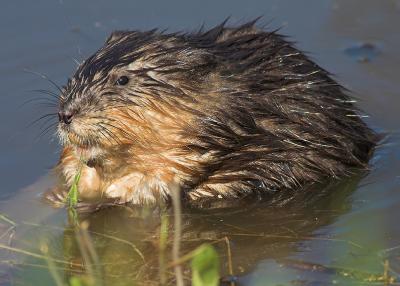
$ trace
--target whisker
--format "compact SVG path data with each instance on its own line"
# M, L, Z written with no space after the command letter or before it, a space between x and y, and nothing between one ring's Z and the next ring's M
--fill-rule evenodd
M48 103L42 102L44 103L37 103L36 106L39 106L51 108L58 108L56 107L58 106L53 103Z
M109 137L110 135L105 134L102 129L102 127L97 125L98 124L93 124L93 123L89 125L95 128L97 132L100 132L103 138L105 138L111 145L111 142ZM98 128L100 127L100 129Z
M127 132L120 127L119 127L107 122L102 122L102 124L104 124L116 129L117 130L121 132L126 135L128 136L125 138L135 141L134 138L135 137L131 137L133 136Z
M101 129L97 131L100 132L103 138L105 138L111 145L111 141L109 135L105 134Z
M110 144L111 144L111 140L115 142L117 144L121 144L121 143L118 138L113 132L108 129L104 127L102 127L102 129L108 136Z
M22 69L26 72L39 76L44 79L51 83L64 97L65 95L61 87L52 80L47 76L44 74L30 70L26 68Z
M122 141L118 139L118 135L117 137L114 132L111 132L113 131L109 129L102 125L104 123L98 123L99 127L100 125L106 133L109 134L110 138L112 138L117 144L121 144L122 142Z
M34 140L37 141L39 140L48 133L51 129L52 128L58 124L58 122L54 122L56 123L52 123L48 126L37 136L36 136Z
M50 122L50 121L54 119L55 118L50 117L48 118L41 124L39 128L42 130L43 130L44 126ZM58 123L58 120L55 122L53 123Z
M56 113L50 113L46 114L40 117L32 122L27 126L25 127L27 128L31 127L35 124L41 120L50 116L55 116L58 114Z
M62 100L62 99L60 95L54 92L48 90L40 89L33 89L35 90L30 90L30 92L40 93L41 94L48 95L58 100L57 101Z
M53 107L57 107L57 103L48 98L33 98L25 101L16 108L21 108L28 104L32 103L33 102L38 102L44 104L44 103L49 104L49 106Z

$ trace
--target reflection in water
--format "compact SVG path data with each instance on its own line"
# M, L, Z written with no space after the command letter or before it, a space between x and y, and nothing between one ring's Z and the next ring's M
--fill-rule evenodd
M227 275L227 252L223 237L228 237L231 245L234 274L239 276L249 272L261 261L268 259L277 260L287 257L296 250L300 242L310 240L328 240L332 243L348 243L344 241L329 240L314 234L315 230L330 224L340 215L347 211L350 207L348 196L356 188L359 178L355 177L320 189L314 189L296 194L290 201L280 200L286 204L272 206L270 201L239 202L236 206L211 209L185 209L182 216L183 225L182 254L189 252L204 242L214 243L220 255L223 275ZM87 221L89 238L76 232L70 224L63 228L52 228L53 222L30 229L30 234L25 233L24 237L36 238L29 243L46 240L52 255L59 253L60 257L68 261L68 269L63 268L64 278L68 282L70 275L80 275L84 272L100 273L106 285L127 285L133 281L145 285L158 284L159 255L160 210L120 206L97 211L80 217L81 221ZM25 271L31 267L26 266L17 271L23 281L34 280L33 276L43 275L43 269L30 272ZM101 271L92 265L81 266L89 260L100 265ZM169 222L173 220L172 215L168 212ZM94 247L94 255L91 254L91 247ZM38 262L29 261L30 265ZM171 280L173 275L169 273Z

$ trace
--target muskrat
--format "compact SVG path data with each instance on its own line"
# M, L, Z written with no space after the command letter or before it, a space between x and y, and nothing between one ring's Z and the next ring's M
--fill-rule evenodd
M168 200L172 189L178 187L184 200L190 202L239 198L254 194L269 194L301 190L314 183L349 175L355 170L368 169L368 162L378 137L362 120L351 96L325 71L276 31L268 32L258 28L254 21L237 27L228 27L223 23L209 30L190 33L169 33L156 31L118 31L111 34L104 46L82 63L64 88L60 97L58 135L64 147L58 164L55 169L61 182L52 195L59 198L71 185L82 161L84 162L78 187L82 202L110 200L117 203L152 204Z

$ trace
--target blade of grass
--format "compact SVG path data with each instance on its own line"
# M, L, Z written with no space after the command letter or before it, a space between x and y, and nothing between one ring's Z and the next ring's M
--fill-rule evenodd
M181 230L182 225L181 211L181 204L180 191L179 187L176 185L171 188L171 194L173 207L174 219L174 234L173 238L172 257L173 261L179 261L180 246L181 234L182 228ZM184 286L183 274L181 265L177 263L174 268L176 279L176 286Z
M90 230L87 230L87 232L93 235L101 236L102 237L116 241L130 246L136 254L140 256L140 257L145 263L145 258L143 253L138 249L136 245L129 241L121 238L103 233L98 232ZM25 221L20 222L25 225L37 227L43 227L60 230L65 230L65 228L55 226L47 225L42 225Z
M47 269L48 269L55 282L56 285L59 286L64 286L64 284L59 273L58 272L54 262L50 259L49 258L48 249L48 245L44 243L43 242L40 246L40 249L44 256L48 267Z
M81 177L82 167L82 163L80 163L76 174L74 178L73 182L70 188L67 196L67 200L68 206L74 208L78 204L79 196L78 185Z
M162 211L161 222L160 230L159 255L159 267L160 283L161 285L165 285L167 281L166 272L167 267L166 266L166 258L165 260L166 253L168 234L168 228L169 220L167 215L165 209Z
M100 265L100 260L95 250L93 243L89 234L87 230L88 228L88 223L85 221L80 224L76 226L75 232L76 234L76 240L86 268L88 274L88 278L93 285L97 285L99 286L103 285L102 278L102 273Z
M76 266L80 267L82 265L74 263L73 263L69 261L62 260L50 257L49 256L47 257L43 255L25 250L17 248L16 248L2 244L0 244L0 249L3 249L8 250L13 252L22 254L36 258L42 259L44 260L48 259L52 261L57 263L69 265Z
M228 237L226 235L225 237L225 241L227 249L228 263L228 272L231 277L233 277L233 273L232 256L230 242ZM234 283L232 282L230 282L230 286L234 286Z
M13 226L17 226L17 224L6 216L7 215L1 214L0 215L0 219L1 219Z

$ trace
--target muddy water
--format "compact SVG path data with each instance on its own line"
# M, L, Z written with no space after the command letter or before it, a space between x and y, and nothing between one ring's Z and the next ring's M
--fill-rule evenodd
M50 0L34 1L2 1L0 8L0 129L0 199L0 213L8 216L13 222L0 219L1 245L12 249L0 251L0 285L55 285L54 279L47 269L48 261L26 254L17 254L18 249L59 259L55 266L60 280L67 281L71 275L81 275L83 270L79 266L83 259L74 231L69 226L65 211L54 210L39 202L38 195L51 185L51 178L45 176L57 159L59 148L50 131L46 133L41 124L26 126L40 116L53 111L45 106L32 103L20 106L25 102L38 96L32 89L51 89L51 85L40 77L23 71L27 69L45 74L61 85L75 68L74 58L82 60L100 46L110 31L117 29L145 29L160 27L172 30L193 29L204 23L208 26L215 25L231 14L231 23L241 22L263 14L271 29L281 27L281 32L294 38L301 49L310 52L315 61L334 74L338 80L358 97L360 106L369 116L366 120L375 129L389 134L385 142L376 153L372 161L371 172L366 176L359 176L319 190L319 196L300 197L284 207L273 207L264 202L253 202L211 211L185 210L183 217L183 253L204 242L214 242L220 255L222 272L228 274L226 244L217 241L227 236L231 244L234 273L239 285L370 285L378 285L384 270L384 260L389 262L389 274L399 280L400 264L400 228L398 222L400 215L400 139L399 132L400 112L400 34L400 1L391 0L257 1L104 1L62 1ZM89 233L97 254L102 275L106 285L132 285L132 280L144 286L157 282L158 254L159 212L125 207L101 211L85 218L89 221Z

